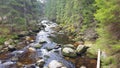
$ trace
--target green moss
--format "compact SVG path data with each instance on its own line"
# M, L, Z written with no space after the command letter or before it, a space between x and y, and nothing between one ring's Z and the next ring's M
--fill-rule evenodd
M0 45L4 43L6 39L5 37L0 37Z
M110 57L102 58L101 57L102 65L103 66L109 66L111 64L115 64L115 60L114 60L113 56L108 56Z

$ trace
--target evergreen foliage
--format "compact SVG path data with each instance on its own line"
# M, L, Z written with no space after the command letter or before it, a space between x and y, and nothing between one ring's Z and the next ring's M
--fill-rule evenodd
M102 67L106 67L106 65L108 65L107 67L118 68L120 66L119 61L120 60L117 60L119 55L120 49L119 44L120 46L120 19L119 21L120 9L119 10L120 3L119 5L120 1L118 0L48 0L45 6L46 6L45 11L47 17L51 20L53 20L57 22L63 26L69 33L69 34L73 34L74 36L78 38L78 35L79 37L80 33L84 33L87 29L89 31L90 28L97 31L98 37L99 37L96 42L96 46L94 48L96 47L96 52L98 47L99 48L106 52L108 56L108 59L110 55L110 59L111 60L107 59L106 62L101 63L105 66ZM112 61L116 61L114 62L109 62L107 61L111 61L112 58ZM115 60L114 57L117 57Z

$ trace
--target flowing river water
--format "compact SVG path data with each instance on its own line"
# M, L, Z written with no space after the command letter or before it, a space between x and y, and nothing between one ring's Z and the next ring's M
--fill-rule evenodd
M34 47L34 45L39 44L40 41L43 40L41 41L46 41L46 43L42 44L41 43L42 47L40 49L36 49L36 53L31 57L34 58L38 57L37 58L39 57L43 58L43 59L45 62L44 66L41 68L46 68L52 60L54 60L58 61L62 63L68 68L75 68L74 64L73 64L70 62L64 59L62 54L61 53L61 47L57 47L57 43L56 43L52 41L50 41L52 40L48 37L52 35L53 36L55 35L51 33L55 32L50 28L58 26L57 25L57 24L52 22L48 22L45 20L44 19L41 23L46 26L44 30L42 30L37 34L35 42L30 44L23 48L24 49L14 51L10 53L7 54L9 54L8 57L10 54L10 58L7 58L3 60L1 58L0 63L0 68L40 68L36 66L35 61L29 60L31 61L26 61L30 59L28 58L27 58L24 56L22 56L22 52L23 54L25 50L26 52L26 49L30 47ZM21 60L21 62L25 65L20 67L18 66L17 65L17 64L19 61L12 61L11 59L13 57L17 57L15 58L19 57L24 59ZM3 58L5 58L4 56Z
M6 53L7 57L7 59L4 55L2 58L1 60L0 58L0 68L75 68L80 68L79 66L77 67L76 66L75 64L80 65L80 64L84 64L85 65L85 62L90 62L88 61L92 59L83 59L79 57L75 59L77 60L73 62L76 62L74 63L73 63L70 61L64 58L64 56L62 54L61 50L62 48L58 46L58 44L53 41L50 37L51 36L55 36L54 32L57 32L50 28L58 27L57 26L57 24L46 20L43 20L41 23L46 26L45 29L39 31L39 34L38 32L36 38L35 42L32 43L28 45L22 49L20 50L16 50L12 52L8 53ZM39 59L37 58L42 58L43 62L44 60L44 65L43 63L42 67L38 67L40 66L36 65L36 63ZM30 47L34 48L31 50L35 50L35 52L31 54L24 52L27 51L28 48L32 48ZM93 65L89 63L86 64L87 65L90 67L88 67L87 68L95 68L95 65L93 61ZM42 43L40 48L37 48L36 50L35 46L39 44L40 42L44 41L46 42L44 43ZM54 67L58 65L59 66L60 64L64 66L63 67ZM51 66L50 63L52 61L56 63L51 63ZM58 61L57 63L55 62ZM89 66L90 65L91 65L91 67ZM82 67L85 68L86 68L86 67ZM13 59L14 57L14 61ZM9 56L11 57L8 57ZM95 62L96 64L96 61ZM59 62L61 63L58 63ZM49 66L50 64L50 67Z

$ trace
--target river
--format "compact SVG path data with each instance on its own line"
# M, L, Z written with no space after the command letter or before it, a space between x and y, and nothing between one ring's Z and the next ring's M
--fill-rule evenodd
M2 60L0 60L0 68L40 68L40 67L36 65L37 60L35 59L40 57L44 60L44 64L42 68L48 68L49 65L51 61L58 61L58 64L60 64L60 63L66 67L69 68L75 68L75 66L76 65L72 64L72 62L65 60L64 57L61 52L61 47L58 47L57 44L58 43L56 43L49 38L49 36L54 36L53 32L54 33L55 31L50 28L52 28L57 26L57 24L46 20L43 20L41 23L46 26L44 30L40 30L39 34L38 32L37 34L35 42L30 44L23 48L24 49L14 51L10 53L7 53L11 56L9 58ZM23 54L28 54L24 52L29 48L30 48L30 47L34 49L35 51L34 55L33 53L31 54L33 54L32 57L24 57L27 56ZM46 41L46 42L41 44L41 48L35 49L34 46L38 44L39 44L40 41ZM56 64L52 64L51 62L51 66L53 65L53 67L52 68L57 68L55 67L54 67ZM14 58L14 61L10 59ZM30 58L34 60L29 60ZM16 59L20 58L19 59L19 60Z

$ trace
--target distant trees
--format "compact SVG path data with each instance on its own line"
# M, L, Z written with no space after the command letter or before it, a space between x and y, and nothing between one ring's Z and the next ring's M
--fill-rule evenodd
M94 14L96 10L96 7L93 5L95 1L93 0L88 0L90 1L86 0L69 0L71 1L67 0L47 0L46 5L44 6L46 6L45 10L45 14L49 19L57 22L58 23L63 24L63 26L71 26L71 28L67 28L68 31L78 34L81 32L83 32L89 28L94 27L95 27L96 24L94 18Z
M120 60L117 60L120 55L119 53L120 51L120 19L120 8L119 10L120 3L119 5L120 1L118 0L48 0L46 4L46 9L45 7L46 12L45 12L47 17L52 20L56 21L64 27L64 26L68 26L69 27L65 29L69 29L69 32L74 32L70 34L78 34L76 37L80 36L79 35L79 33L83 32L83 33L87 30L88 30L87 32L91 31L90 30L90 29L97 30L97 32L99 36L96 43L97 47L101 47L101 49L106 51L106 52L110 57L110 59L102 63L103 65L110 66L113 68L117 68L120 67L120 63L119 65ZM116 57L116 59L113 60L114 57ZM112 55L112 60L111 58ZM77 33L76 31L77 29ZM89 34L91 33L87 33ZM109 58L108 56L107 58ZM113 61L115 60L115 62ZM108 68L110 68L109 66ZM110 65L111 64L113 65ZM115 66L117 67L114 67Z
M11 23L11 26L15 25L13 24L18 24L23 26L24 25L26 27L28 27L30 23L30 21L35 20L36 20L36 23L38 21L39 17L43 15L43 4L40 2L36 0L8 0L10 1L6 0L0 0L0 4L1 2L0 7L0 17L2 18L1 23L8 22L6 23ZM3 19L5 16L6 18L6 19L4 22Z
M90 24L94 22L94 15L93 15L95 11L95 7L93 6L94 0L88 0L90 1L82 0L73 0L75 1L71 0L73 1L63 0L48 0L46 4L46 9L45 7L46 12L45 12L47 17L52 20L54 19L56 21L62 23L67 23L65 24L70 23L80 23L78 24L84 23L86 25L89 23Z

